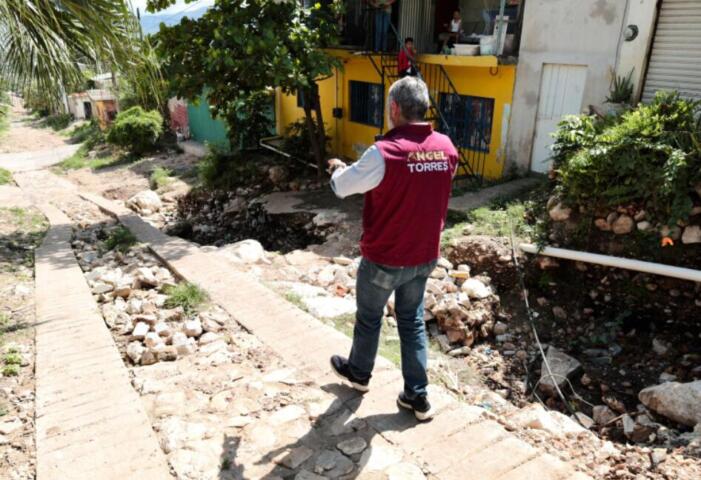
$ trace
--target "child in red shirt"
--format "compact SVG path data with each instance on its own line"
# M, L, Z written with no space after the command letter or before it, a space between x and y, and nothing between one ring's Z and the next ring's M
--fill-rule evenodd
M417 72L413 64L416 54L413 43L414 41L412 37L406 37L404 44L404 48L400 49L398 56L398 74L400 77L411 76L416 76Z

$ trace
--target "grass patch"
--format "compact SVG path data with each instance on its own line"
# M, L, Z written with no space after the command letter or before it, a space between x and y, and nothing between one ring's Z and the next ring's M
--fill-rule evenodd
M20 366L16 364L8 364L10 365L5 365L2 370L2 372L3 376L7 377L14 376L18 376L20 371Z
M10 171L3 168L0 168L0 185L2 185L9 184L12 180L12 176Z
M173 171L167 168L161 167L159 166L154 169L150 176L150 185L152 189L157 190L165 187L173 182Z
M131 157L116 157L110 154L105 156L98 156L94 158L90 158L88 154L90 150L88 146L84 144L70 157L61 162L56 165L56 169L61 173L71 170L86 168L97 170L122 163L127 163L125 159Z
M138 242L137 238L132 233L132 232L125 227L120 226L110 232L110 233L103 243L104 248L108 251L116 249L123 253Z
M75 127L68 134L71 143L82 143L79 149L70 157L56 165L53 169L55 172L60 174L70 170L85 168L89 168L95 170L134 162L141 157L129 154L115 155L108 148L107 153L103 152L91 159L89 153L97 148L105 145L105 139L103 134L96 122L90 122Z
M20 355L17 353L7 353L4 357L4 363L7 365L20 365L22 360Z
M303 302L301 296L293 292L288 292L284 294L285 299L300 309L306 312L308 312L306 306Z
M535 220L540 217L534 213L545 208L547 194L544 185L513 196L496 199L486 206L478 208L467 213L453 212L448 216L447 226L442 235L442 244L444 245L456 238L461 236L466 229L473 235L479 235L503 237L510 237L513 228L514 237L525 240L535 240L541 236L544 226Z
M201 307L209 301L209 297L207 293L198 286L189 282L184 282L174 286L169 286L164 291L169 297L164 304L168 308L173 308L182 307L184 311L188 314L198 311Z

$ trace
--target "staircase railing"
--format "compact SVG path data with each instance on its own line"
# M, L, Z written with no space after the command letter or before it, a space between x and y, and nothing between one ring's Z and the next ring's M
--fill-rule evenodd
M457 133L456 129L441 107L441 102L460 101L460 96L443 65L418 62L410 55L402 41L394 24L390 22L389 27L397 40L398 48L395 52L376 52L380 57L380 63L378 66L370 52L372 64L378 72L385 88L399 78L397 51L402 50L407 57L417 76L425 82L429 90L430 106L426 120L435 123L438 130L448 135L456 146L460 156L457 179L469 177L481 182L485 169L487 153L481 149L467 149L460 146L461 138ZM471 134L479 136L478 142L486 142L484 132L478 131ZM384 132L384 111L383 113L383 122L380 128L380 133ZM449 100L447 96L456 96Z

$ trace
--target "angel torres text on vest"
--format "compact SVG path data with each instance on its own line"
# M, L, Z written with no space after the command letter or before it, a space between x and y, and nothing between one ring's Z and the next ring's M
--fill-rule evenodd
M410 152L407 157L407 166L411 173L440 172L444 172L450 169L448 155L442 150L436 150L434 151L418 151Z

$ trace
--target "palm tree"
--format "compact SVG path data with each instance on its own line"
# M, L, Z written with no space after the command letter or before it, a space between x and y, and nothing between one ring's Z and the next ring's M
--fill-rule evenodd
M141 55L137 21L131 10L129 0L0 0L0 75L19 88L32 84L38 91L55 93L57 101L65 85L74 84L82 79L81 71L87 66L104 65L111 69L129 70L131 66L138 63Z

